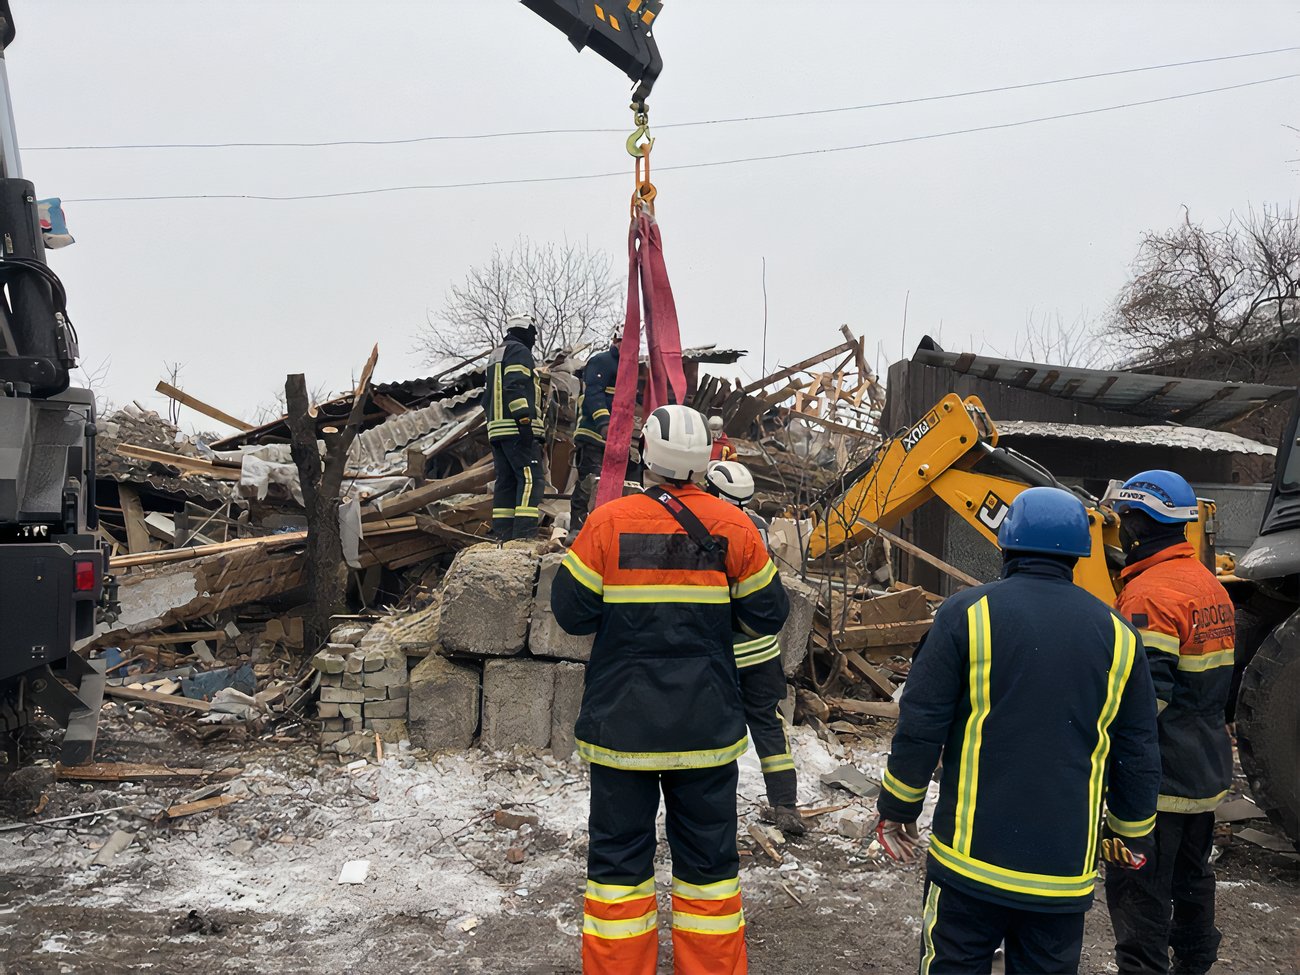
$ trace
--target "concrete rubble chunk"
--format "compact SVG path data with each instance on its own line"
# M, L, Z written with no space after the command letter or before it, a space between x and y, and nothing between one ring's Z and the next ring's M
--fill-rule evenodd
M792 573L782 573L781 578L789 598L790 610L787 620L779 636L783 672L788 676L793 675L806 657L814 616L819 599L817 591Z
M359 653L352 653L345 658L345 673L354 674L359 674L363 672L364 668L364 655Z
M501 548L481 544L462 551L447 573L439 629L439 641L447 653L486 657L514 656L525 650L539 559L534 550L523 548Z
M482 733L480 743L485 749L499 750L516 746L543 749L550 745L556 664L530 659L490 660L484 665Z
M331 631L329 638L329 644L341 644L349 646L357 646L367 634L370 628L368 624L357 622L349 622L337 625Z
M552 583L563 560L563 555L559 553L550 553L541 558L536 595L529 632L529 650L535 656L583 662L590 660L594 635L580 636L571 635L561 628L551 611L550 604Z
M390 700L369 702L365 704L365 716L372 719L377 718L381 719L390 718L405 718L408 710L407 701L403 699Z
M364 701L363 692L359 689L355 690L339 687L325 686L320 687L320 701L327 703L335 703L340 704L351 703L360 704Z
M318 671L326 675L334 675L343 674L345 667L345 658L328 648L316 654L311 661L311 666Z
M470 747L479 724L481 673L479 666L449 660L436 655L430 655L420 662L410 673L408 716L410 737L413 744L433 752Z
M585 684L585 668L581 663L563 662L555 666L551 732L551 751L556 758L568 760L575 754L574 727L581 705Z
M368 673L383 669L386 663L384 652L371 650L366 652L357 651L362 658L362 665L363 671Z

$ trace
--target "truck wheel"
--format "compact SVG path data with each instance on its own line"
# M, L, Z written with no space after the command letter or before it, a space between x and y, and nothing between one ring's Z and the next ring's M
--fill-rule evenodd
M1300 851L1300 613L1295 613L1265 637L1244 673L1236 709L1238 750L1256 805L1278 824Z

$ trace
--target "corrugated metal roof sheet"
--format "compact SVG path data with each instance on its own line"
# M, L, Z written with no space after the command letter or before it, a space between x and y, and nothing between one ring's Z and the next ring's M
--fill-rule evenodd
M995 421L1000 437L1025 437L1081 440L1117 444L1164 446L1204 452L1276 456L1276 448L1228 432L1172 425L1150 425L1121 427L1021 420Z
M1231 383L1017 361L973 354L943 351L930 338L923 339L911 361L1106 409L1154 419L1182 423L1193 420L1200 426L1216 427L1273 401L1294 396L1294 388L1259 384Z

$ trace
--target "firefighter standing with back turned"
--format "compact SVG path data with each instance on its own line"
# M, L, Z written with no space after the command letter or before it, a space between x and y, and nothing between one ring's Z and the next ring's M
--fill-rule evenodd
M784 834L803 835L807 829L797 808L797 775L784 720L778 708L786 693L786 681L781 659L781 648L777 635L755 637L738 632L735 636L735 654L747 724L760 762L773 822ZM743 465L732 460L710 463L706 487L707 492L741 508L755 525L766 547L768 543L768 523L746 505L756 492L752 473Z
M552 608L559 625L572 634L596 633L575 733L579 755L591 764L588 876L584 906L583 969L586 975L655 975L658 949L654 867L657 811L662 792L672 862L672 931L676 975L744 975L747 968L737 846L737 760L748 746L732 641L733 627L759 637L780 632L789 604L774 565L750 520L734 507L708 495L690 482L707 471L711 444L704 416L687 406L671 405L654 409L645 423L643 455L651 485L646 491L611 501L593 511L562 563L552 586Z
M1157 469L1136 475L1107 496L1119 516L1126 559L1118 610L1139 629L1155 686L1163 778L1158 799L1152 863L1140 873L1108 873L1105 890L1116 939L1116 959L1121 975L1163 975L1170 971L1169 948L1174 950L1174 972L1180 975L1205 975L1214 964L1221 936L1214 923L1215 881L1211 860L1216 809L1231 784L1233 760L1224 718L1234 664L1235 614L1228 592L1199 560L1185 536L1185 525L1198 519L1198 502L1193 488L1177 473Z
M540 513L538 506L545 488L536 429L539 425L539 393L533 351L538 331L532 315L510 315L503 343L491 352L488 363L483 405L487 420L487 434L491 446L495 477L492 517L493 535L499 541L534 538Z
M924 975L989 972L994 953L1004 941L1007 975L1077 972L1086 912L1092 900L1099 850L1098 820L1104 797L1108 810L1100 853L1114 869L1141 869L1144 844L1154 825L1160 774L1154 693L1145 656L1135 630L1111 608L1071 582L1073 566L1091 550L1088 516L1080 500L1058 488L1034 487L1017 496L998 532L1005 563L1002 580L953 594L944 602L917 653L903 696L879 803L878 839L893 857L910 861L916 848L916 825L934 769L942 754L943 770L927 860L920 971Z
M571 496L569 533L566 541L569 545L580 531L588 515L591 479L600 476L613 403L622 335L615 332L609 349L590 358L584 368L583 377L584 390L579 402L579 419L574 439L576 448L575 461L577 481Z

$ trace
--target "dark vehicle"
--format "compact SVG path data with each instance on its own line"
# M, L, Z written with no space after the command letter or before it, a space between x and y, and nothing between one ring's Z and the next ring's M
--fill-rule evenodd
M73 648L93 634L98 613L109 607L112 586L106 575L107 555L96 534L94 462L95 408L92 392L70 386L70 372L77 362L76 336L67 315L62 284L46 263L34 185L22 177L3 55L0 50L0 747L0 775L18 759L18 736L37 706L67 728L61 760L69 765L92 759L104 682L102 665L84 661ZM0 0L0 45L7 48L15 36L8 0Z
M1238 606L1237 648L1240 683L1235 712L1239 754L1256 802L1300 849L1300 392L1278 450L1275 482L1256 543L1237 563L1236 575L1255 584L1249 599Z

